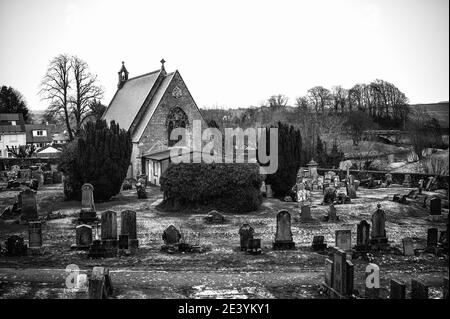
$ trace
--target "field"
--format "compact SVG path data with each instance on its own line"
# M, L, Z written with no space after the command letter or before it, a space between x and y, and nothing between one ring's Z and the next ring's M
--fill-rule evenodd
M445 230L445 221L434 222L428 221L428 211L412 199L405 206L391 201L393 194L398 193L406 194L410 188L358 189L358 197L349 204L336 206L340 221L336 223L322 222L321 218L327 214L328 207L320 205L322 200L321 191L313 192L312 223L299 222L297 204L276 199L266 199L259 211L247 214L226 215L226 222L222 224L210 224L205 222L204 215L193 213L168 213L157 211L156 204L163 198L158 188L148 188L148 199L138 201L135 190L124 191L110 201L96 204L97 213L109 209L119 212L126 209L137 211L138 235L140 248L135 255L100 259L89 259L86 252L70 250L70 245L75 242L75 226L73 222L79 210L80 202L62 202L62 185L47 185L38 191L38 203L54 199L53 210L63 213L64 218L47 221L43 226L44 252L41 256L0 257L0 298L84 298L65 289L66 267L70 264L75 264L84 272L91 270L93 266L105 266L110 268L117 298L230 298L234 297L251 298L324 298L320 286L324 279L324 262L327 255L313 252L309 249L314 235L324 235L328 246L334 246L334 232L338 229L352 229L352 243L356 243L356 224L363 219L369 220L379 202L387 214L387 233L391 245L398 248L398 254L374 254L371 261L379 265L381 274L382 296L386 296L390 278L399 278L409 283L412 278L420 278L430 285L430 296L441 297L442 278L448 271L448 259L424 253L408 257L401 255L401 238L414 237L416 248L425 247L427 228L434 226ZM171 254L160 251L163 230L171 224L186 233L197 234L206 252L187 254ZM272 251L272 243L276 229L276 213L281 209L288 209L292 216L292 232L297 249L289 251ZM259 255L248 255L239 249L239 227L246 222L250 223L255 230L257 238L261 238L263 253ZM4 242L9 235L16 234L28 239L26 226L0 220L0 243ZM353 260L355 267L355 287L363 295L364 270L369 261ZM4 205L14 202L15 191L0 192L0 202ZM448 198L446 193L424 193L443 197L443 215L448 217Z

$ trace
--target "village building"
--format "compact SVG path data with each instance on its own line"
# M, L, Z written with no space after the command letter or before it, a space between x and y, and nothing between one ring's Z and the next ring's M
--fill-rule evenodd
M167 168L170 162L170 150L178 141L169 139L170 134L174 128L183 127L187 129L187 136L186 140L190 140L194 120L200 120L203 128L207 126L196 104L178 70L171 73L167 73L164 66L165 61L161 59L161 69L132 78L128 77L129 73L123 62L119 73L118 88L102 117L109 123L113 120L122 128L130 132L133 146L130 167L127 177L136 177L146 175L149 182L158 185L160 176ZM190 147L189 142L184 147Z
M0 113L0 156L5 158L14 156L8 151L7 146L10 148L16 148L22 145L26 145L26 135L25 122L22 113Z

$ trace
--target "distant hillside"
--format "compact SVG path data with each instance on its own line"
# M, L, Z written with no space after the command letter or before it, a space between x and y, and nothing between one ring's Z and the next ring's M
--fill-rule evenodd
M33 124L41 124L43 122L44 114L45 114L45 110L33 110L29 111L33 114L31 114L31 120Z
M442 128L449 128L449 102L438 102L440 103L422 104L414 104L410 105L411 110L412 109L417 108L419 107L425 109L428 114L433 118L437 119L439 122Z

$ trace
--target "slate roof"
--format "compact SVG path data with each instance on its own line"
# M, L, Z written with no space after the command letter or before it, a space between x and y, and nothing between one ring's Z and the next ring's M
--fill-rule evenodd
M24 120L23 115L22 113L0 113L0 133L25 133L25 124ZM16 121L18 125L11 125L11 121Z
M106 120L108 124L111 120L115 120L121 128L128 130L133 122L148 95L155 84L162 70L158 70L143 75L128 79L121 88L117 91L104 114L102 118Z
M29 143L51 143L52 141L52 135L56 128L56 125L52 124L47 125L43 124L27 124L25 125L26 133L26 142ZM47 132L47 136L33 136L32 131L34 130L46 130Z

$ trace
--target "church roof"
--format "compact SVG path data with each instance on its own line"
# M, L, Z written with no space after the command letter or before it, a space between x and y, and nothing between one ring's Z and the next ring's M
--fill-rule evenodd
M161 70L157 70L143 75L128 79L124 84L122 88L118 89L103 116L109 125L110 120L115 120L121 128L128 130L133 122L147 97L157 81L158 77L160 76Z

